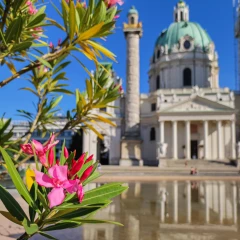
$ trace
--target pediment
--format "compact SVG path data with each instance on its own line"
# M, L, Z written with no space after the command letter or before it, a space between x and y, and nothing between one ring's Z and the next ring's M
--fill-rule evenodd
M195 98L185 101L178 103L166 108L161 110L161 112L224 112L233 112L236 110L235 109L225 105L210 100L199 96L196 96Z

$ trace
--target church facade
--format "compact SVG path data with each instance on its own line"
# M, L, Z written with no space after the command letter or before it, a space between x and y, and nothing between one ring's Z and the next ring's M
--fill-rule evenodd
M163 30L157 39L151 60L149 72L149 93L141 95L139 90L140 80L139 68L140 56L140 41L143 31L138 12L134 7L129 10L128 17L128 23L124 24L123 30L127 44L127 74L126 79L127 87L125 95L112 104L118 109L106 109L107 112L112 114L112 121L116 122L117 128L101 125L98 130L104 135L104 141L100 140L93 132L83 133L83 151L95 154L100 161L115 165L145 165L166 166L171 160L188 160L223 161L237 158L237 145L238 131L236 125L236 118L238 111L235 104L238 97L234 92L227 88L219 88L219 75L218 56L214 43L207 32L197 23L190 21L188 5L183 1L179 1L174 9L174 21L167 29ZM118 80L113 74L114 82Z

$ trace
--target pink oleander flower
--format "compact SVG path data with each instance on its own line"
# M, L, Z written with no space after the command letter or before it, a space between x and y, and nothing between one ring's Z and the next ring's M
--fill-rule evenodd
M23 152L30 155L34 155L34 151L35 151L35 153L44 167L48 168L50 166L48 161L46 157L46 155L47 151L54 147L59 141L54 141L55 139L55 135L53 134L49 139L47 143L44 145L43 145L39 142L35 140L32 140L32 144L28 143L29 144L21 144L20 146ZM34 146L34 149L33 148Z
M72 162L72 166L71 170L68 171L68 174L69 178L73 178L76 179L78 178L77 174L80 170L84 164L92 160L93 159L93 155L91 155L84 163L85 153L80 156L80 157L77 161L73 159ZM79 180L81 181L79 182L84 182L89 176L91 173L93 169L93 166L91 166L87 168L82 175Z
M67 148L65 146L64 149L64 157L67 159L69 157L69 153Z
M116 5L117 4L121 5L120 6L124 4L125 3L121 0L106 0L106 2L108 5L108 7L111 7Z
M52 42L50 42L49 46L50 48L54 48L54 46Z
M62 41L61 37L59 40L58 38L58 46L60 46L62 42Z
M83 194L83 188L82 190L79 184L79 180L68 180L67 175L68 170L68 166L60 166L56 165L52 167L48 170L48 172L49 176L41 172L37 171L35 171L35 178L37 183L41 186L48 188L53 188L49 194L48 195L48 199L50 204L50 208L57 206L63 203L65 196L66 192L70 193L71 194L75 192L79 195L79 201L82 200Z
M40 38L39 34L43 32L43 31L42 27L35 27L37 28L33 28L33 31L39 32L37 33L38 34L34 33L32 35L35 39L39 39Z
M37 13L38 11L33 5L31 1L29 0L26 2L26 4L29 8L28 9L28 13L31 15L33 15Z

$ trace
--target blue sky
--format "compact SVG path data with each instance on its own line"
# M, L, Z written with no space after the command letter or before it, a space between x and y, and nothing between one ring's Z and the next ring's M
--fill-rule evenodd
M148 93L148 71L150 58L153 52L154 46L156 39L162 30L170 25L173 21L173 9L178 0L125 0L125 4L121 7L123 10L117 24L116 33L108 38L104 45L117 55L117 59L118 63L114 63L114 68L118 76L122 77L124 88L126 83L126 44L122 30L123 21L127 21L127 12L133 4L139 11L140 19L143 23L144 34L141 40L141 67L140 72L141 92ZM190 8L190 21L197 22L209 33L216 46L219 57L220 73L220 86L235 89L234 33L233 32L234 27L233 16L232 0L203 0L199 1L193 0L186 1ZM5 112L7 117L11 117L14 119L22 119L16 114L16 109L24 109L34 113L34 103L36 99L33 95L25 91L19 90L21 87L29 85L24 77L21 77L3 88L0 89L0 116ZM73 90L77 88L84 90L84 81L87 75L81 68L80 65L74 61L66 70L70 85L69 89ZM61 105L61 113L64 114L66 110L74 107L74 97L64 96ZM60 33L52 28L47 30L49 37L49 41L57 42L57 38L61 37ZM10 75L9 71L5 68L0 67L0 81ZM57 15L49 4L48 13L53 19ZM93 64L86 59L85 63L91 69L93 69Z

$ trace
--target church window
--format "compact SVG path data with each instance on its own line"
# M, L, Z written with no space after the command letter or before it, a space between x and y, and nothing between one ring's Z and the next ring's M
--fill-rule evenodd
M150 141L155 141L156 139L156 132L154 126L152 129L151 127L150 134Z
M153 111L151 112L156 111L156 103L152 103L151 106L151 111Z
M135 24L135 20L134 17L131 17L131 24Z
M177 23L178 19L178 14L176 12L175 16L175 20Z
M192 86L192 74L191 69L187 68L185 70L184 68L183 75L183 85L186 86Z
M161 58L160 57L160 50L158 50L157 53L157 59Z
M189 49L191 48L191 42L188 40L187 39L184 43L184 48L188 50Z
M107 112L107 108L105 106L104 108L100 108L100 111L103 112Z
M157 90L160 89L160 76L158 74L156 81L156 88Z
M181 13L181 21L184 21L184 16L182 10Z

